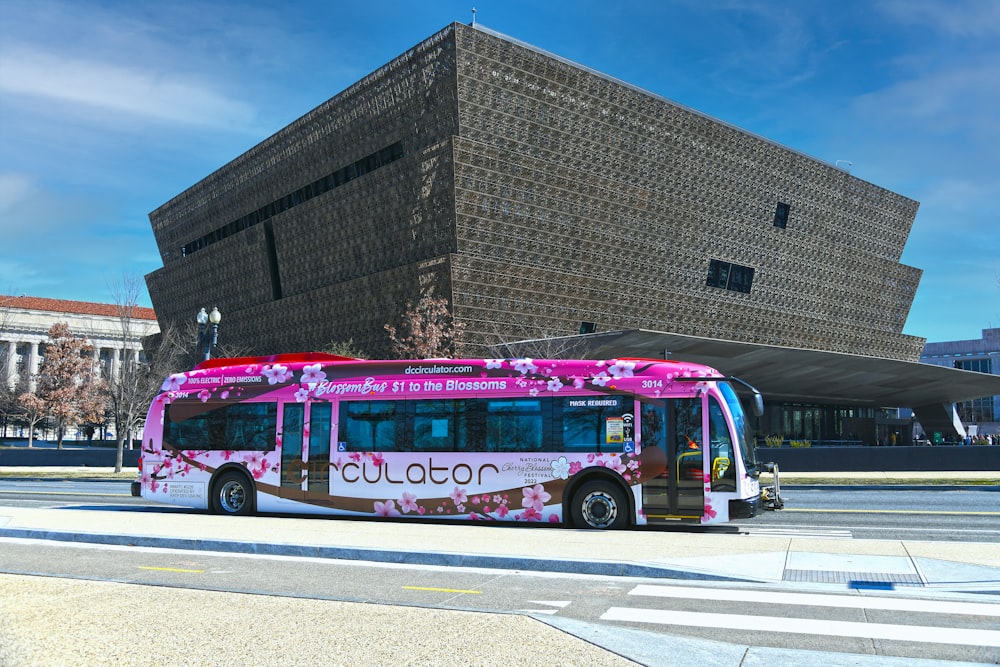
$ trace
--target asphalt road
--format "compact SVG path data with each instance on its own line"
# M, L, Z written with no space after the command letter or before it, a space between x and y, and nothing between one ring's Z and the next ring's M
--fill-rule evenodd
M914 539L955 542L1000 542L1000 487L982 486L954 487L950 486L874 487L828 486L818 487L796 486L783 488L786 509L734 524L748 530L767 529L848 531L854 539Z
M955 542L1000 542L1000 486L790 486L783 488L785 510L764 513L749 520L735 522L729 526L750 534L767 534L788 531L798 534L811 533L821 537L851 537L857 539L916 539ZM130 496L129 482L102 480L26 480L0 478L0 503L13 506L46 508L72 506L106 509L118 507L135 511L144 508L154 511L181 511Z

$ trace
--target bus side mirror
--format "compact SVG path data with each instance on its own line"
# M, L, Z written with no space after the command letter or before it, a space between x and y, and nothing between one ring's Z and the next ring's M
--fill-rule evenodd
M737 382L753 393L753 403L752 410L755 416L760 417L764 411L763 399L760 391L745 381L735 376L731 376L724 379Z

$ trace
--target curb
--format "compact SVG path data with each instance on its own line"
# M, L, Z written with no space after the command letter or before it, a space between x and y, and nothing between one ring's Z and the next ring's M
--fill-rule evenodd
M242 541L84 533L75 533L37 529L0 528L0 538L33 539L92 544L220 552L224 553L270 555L365 561L383 563L567 573L621 577L661 578L724 582L738 582L757 581L752 578L743 578L643 564L603 561L587 561L564 559L550 559L516 556L418 551L399 551L369 548L259 543Z

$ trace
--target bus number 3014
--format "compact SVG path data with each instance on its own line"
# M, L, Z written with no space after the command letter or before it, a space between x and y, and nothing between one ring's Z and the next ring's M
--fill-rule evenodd
M643 389L658 388L662 389L664 385L662 380L643 380L641 385Z

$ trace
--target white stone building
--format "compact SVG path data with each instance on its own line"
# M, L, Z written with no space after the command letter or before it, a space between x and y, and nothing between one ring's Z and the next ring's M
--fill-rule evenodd
M138 360L142 352L141 340L146 336L158 333L159 329L155 313L152 308L134 307L127 325L123 326L119 305L23 296L0 296L0 371L9 386L13 386L26 370L33 376L37 374L50 328L56 323L66 323L74 337L84 337L94 348L94 364L105 378L116 373L119 363Z

